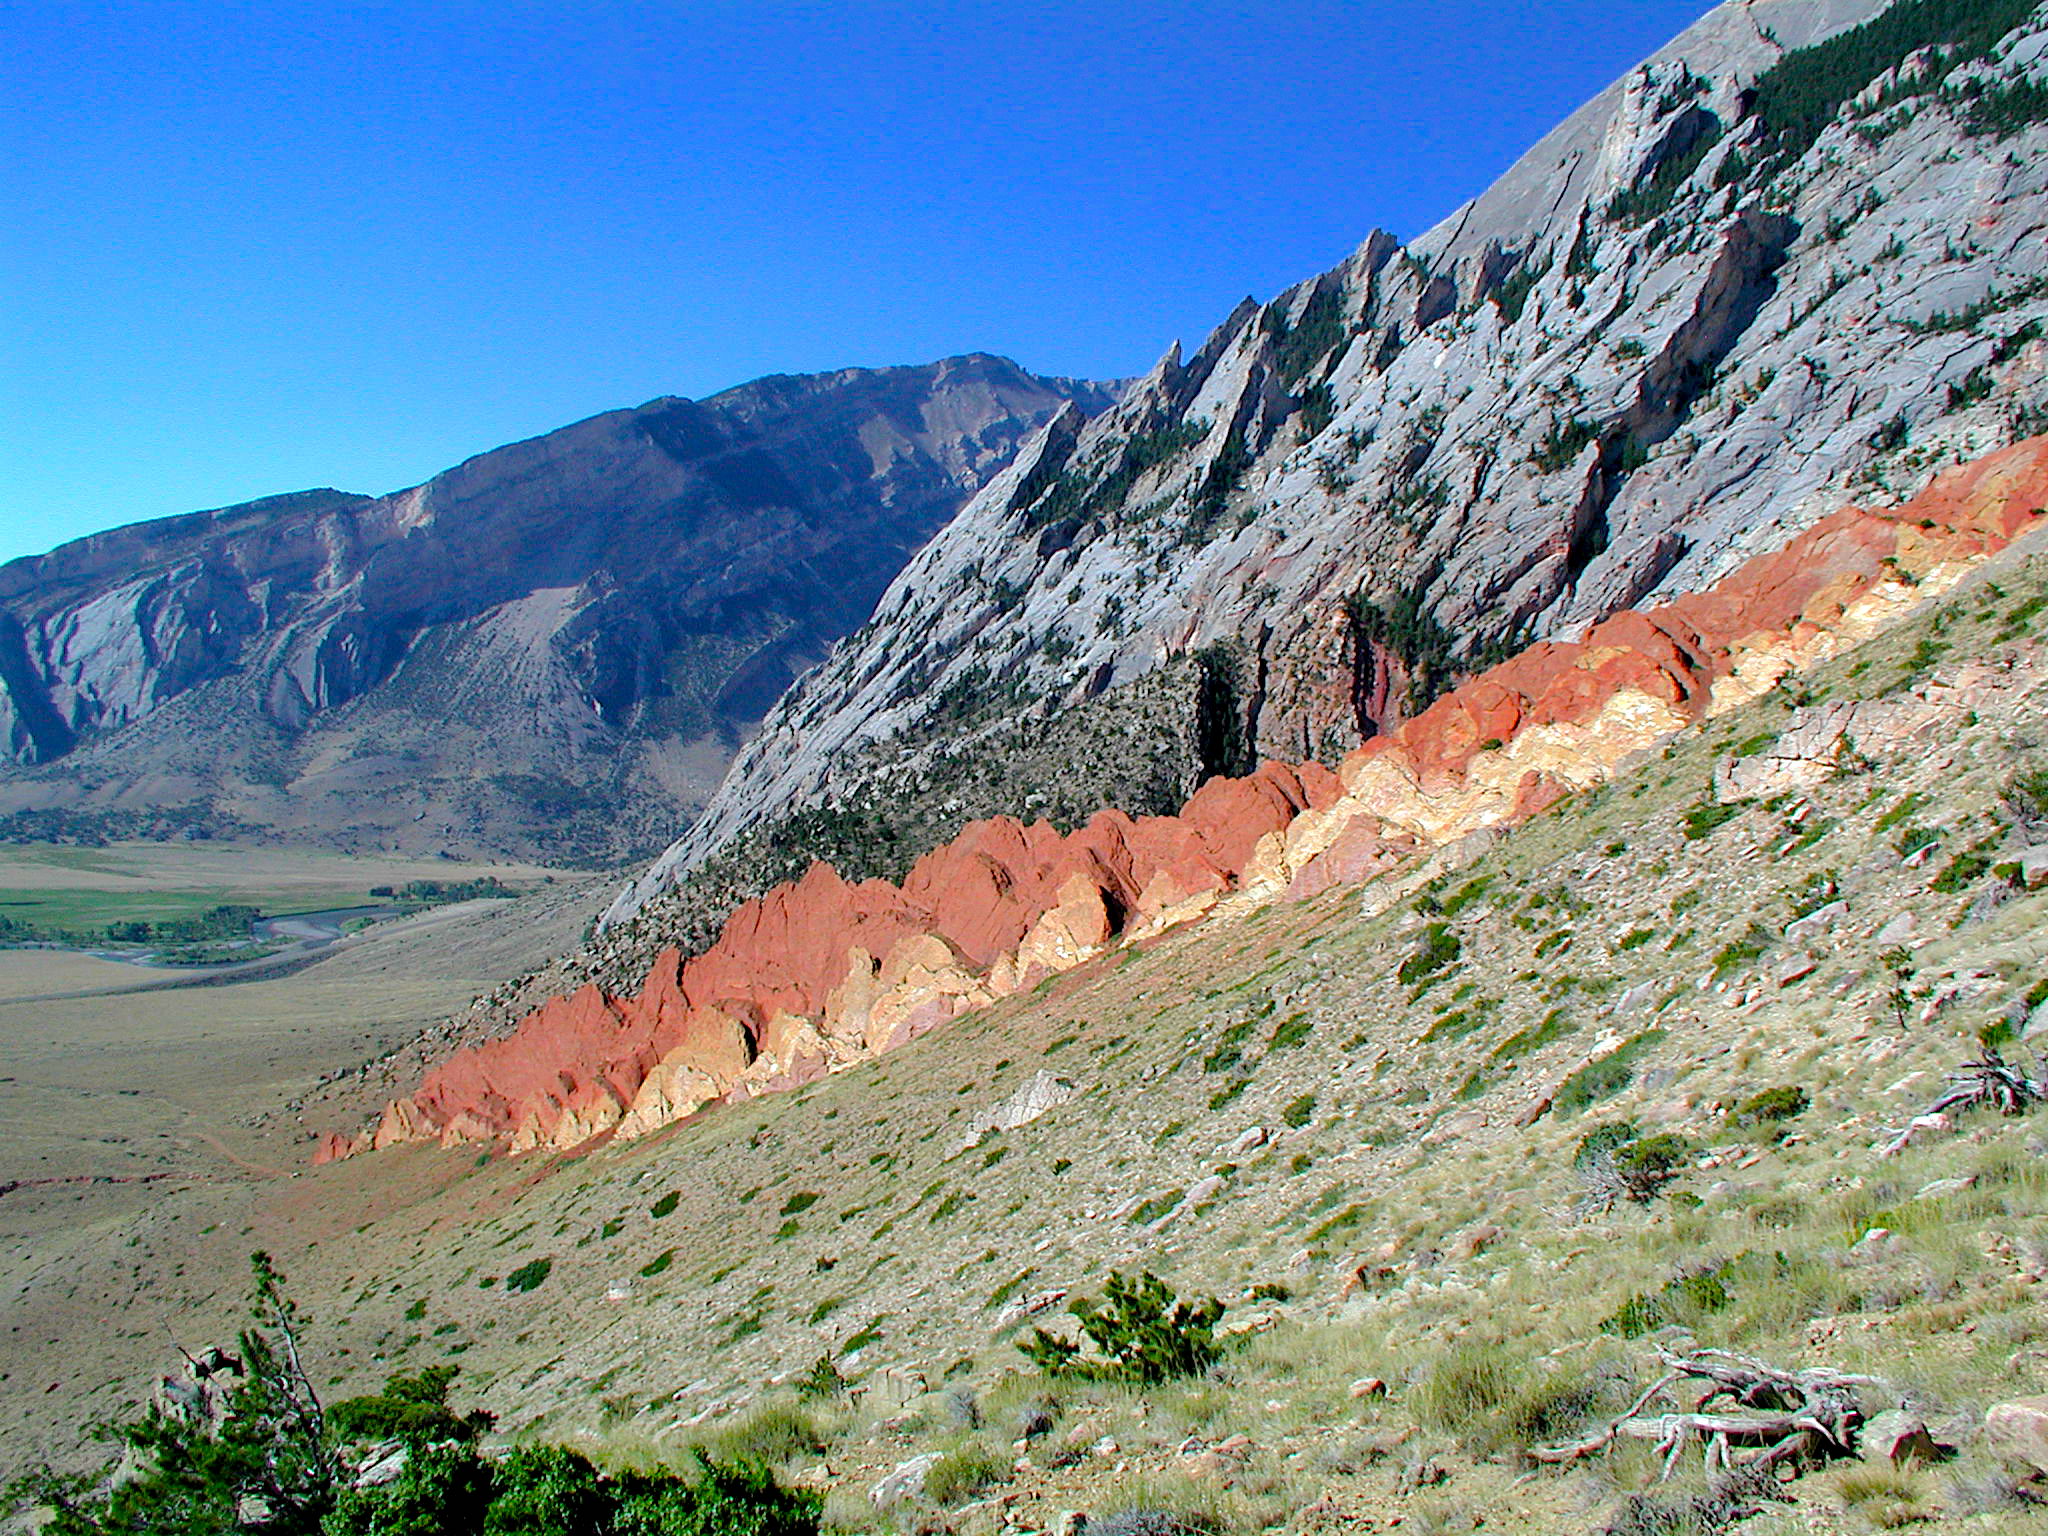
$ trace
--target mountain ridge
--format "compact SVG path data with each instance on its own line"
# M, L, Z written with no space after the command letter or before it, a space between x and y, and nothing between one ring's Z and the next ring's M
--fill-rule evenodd
M666 396L474 455L418 486L376 498L314 490L108 531L0 567L0 734L14 763L0 767L0 813L168 813L174 824L320 840L582 858L617 856L707 794L732 748L791 675L856 623L898 565L1011 452L1018 435L1072 399L1099 408L1112 388L1038 377L986 353L926 365L763 378L698 402Z

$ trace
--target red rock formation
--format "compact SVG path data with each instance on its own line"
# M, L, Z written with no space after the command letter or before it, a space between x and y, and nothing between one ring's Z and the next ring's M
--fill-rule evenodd
M793 1085L906 1040L961 1011L1081 961L1121 935L1197 915L1222 894L1244 885L1301 899L1372 877L1427 843L1534 814L1571 789L1610 775L1629 754L1863 636L2031 525L2048 501L2048 439L2036 439L1947 474L1903 509L1845 509L1696 594L1596 623L1581 641L1537 644L1467 682L1397 729L1352 753L1340 772L1268 763L1248 778L1205 783L1176 816L1137 818L1106 810L1072 833L1004 818L972 824L915 863L900 887L878 879L850 885L825 864L735 910L708 951L686 962L666 950L634 999L587 986L530 1014L506 1038L452 1055L366 1137L323 1139L316 1161L405 1140L509 1140L514 1149L573 1145L617 1128L644 1132L713 1100Z

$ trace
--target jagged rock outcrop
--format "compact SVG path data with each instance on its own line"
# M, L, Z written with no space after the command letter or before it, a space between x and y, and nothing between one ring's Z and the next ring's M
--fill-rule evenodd
M1057 420L910 563L878 604L874 623L784 696L703 815L608 915L623 920L736 835L817 803L860 804L925 774L967 699L996 714L1065 711L1166 663L1223 644L1236 654L1234 698L1256 756L1329 761L1416 715L1445 687L1534 638L1567 639L1615 613L1702 589L1754 552L1775 547L1845 503L1910 496L1935 466L1995 449L2048 421L2048 125L1991 122L1976 105L2041 72L2048 23L2016 6L1996 11L2012 35L1955 45L1907 36L1867 83L1835 54L1796 51L1870 19L1880 0L1751 0L1723 5L1540 142L1494 188L1406 247L1376 232L1346 261L1261 307L1247 300L1188 358L1175 346L1101 418ZM1805 71L1800 99L1838 103L1813 123L1787 105L1777 70Z
M604 856L656 841L710 793L738 740L795 675L862 622L903 561L1046 420L1101 408L1110 393L1090 384L1035 377L1003 359L972 355L926 366L764 379L700 402L665 398L481 455L415 488L377 499L321 490L118 529L0 569L0 811L196 809L220 823L415 850Z
M504 1038L455 1054L365 1136L325 1143L323 1159L394 1142L496 1140L518 1150L573 1147L601 1133L640 1134L711 1102L794 1086L901 1044L963 1011L1090 960L1109 946L1203 916L1222 899L1304 898L1387 871L1411 853L1522 819L1606 778L1692 723L1752 700L1793 672L1868 638L2023 534L2048 526L2048 438L2037 438L1947 473L1902 508L1838 510L1776 550L1753 557L1704 591L1598 622L1579 640L1532 644L1346 757L1338 772L1268 763L1246 779L1211 779L1175 817L1133 818L1107 811L1071 834L1005 819L979 823L918 861L900 887L877 879L849 885L826 864L736 911L711 949L687 962L666 951L636 1000L617 999L594 985L540 1008Z

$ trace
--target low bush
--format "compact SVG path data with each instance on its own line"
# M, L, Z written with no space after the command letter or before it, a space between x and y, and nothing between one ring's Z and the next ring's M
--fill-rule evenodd
M529 1292L539 1287L549 1276L552 1266L552 1258L544 1256L530 1261L516 1268L505 1276L504 1283L507 1290L517 1293Z
M1004 1477L1008 1466L979 1441L971 1441L942 1456L927 1472L924 1485L926 1496L942 1506L963 1502Z
M1179 1300L1164 1282L1147 1270L1133 1279L1117 1272L1109 1275L1101 1301L1078 1297L1068 1304L1084 1335L1100 1352L1099 1358L1084 1357L1082 1345L1038 1329L1018 1348L1046 1374L1149 1383L1205 1372L1220 1356L1213 1332L1225 1313L1224 1304L1212 1297L1193 1304Z
M1740 1128L1753 1128L1778 1125L1803 1113L1810 1107L1810 1100L1805 1090L1795 1085L1783 1085L1760 1091L1739 1102L1727 1111L1729 1125Z
M814 1421L795 1404L777 1403L758 1408L747 1417L713 1432L706 1440L706 1450L716 1460L742 1463L751 1461L777 1466L800 1455L815 1454L825 1447Z
M416 1374L398 1373L389 1377L380 1393L344 1399L327 1408L327 1431L337 1442L399 1440L410 1442L473 1440L493 1427L493 1416L481 1410L458 1416L447 1405L448 1390L461 1369L452 1365L435 1365Z

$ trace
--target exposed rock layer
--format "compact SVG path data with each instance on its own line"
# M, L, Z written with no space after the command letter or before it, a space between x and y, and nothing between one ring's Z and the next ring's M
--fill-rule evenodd
M359 1139L329 1138L323 1159L396 1142L498 1140L517 1150L572 1147L602 1133L642 1134L712 1102L796 1085L899 1044L968 1009L1084 962L1109 947L1203 915L1232 892L1247 900L1308 896L1372 878L1415 851L1537 813L1568 792L1598 783L1687 725L1758 696L1791 672L1865 639L2037 524L2048 505L2048 437L1948 472L1903 508L1838 510L1773 552L1752 558L1703 592L1599 622L1580 641L1536 643L1456 689L1412 720L1350 754L1337 772L1268 762L1249 778L1210 780L1175 817L1135 818L1107 811L1071 834L1003 819L979 823L918 861L900 887L878 879L849 885L825 864L737 910L709 951L688 961L666 952L633 999L590 987L538 1009L506 1038L455 1054Z
M1241 654L1239 705L1259 756L1335 760L1413 715L1443 682L1473 673L1524 638L1570 638L1606 616L1696 590L1846 503L1909 496L1933 464L1973 457L2037 429L2048 407L2048 124L1998 137L1972 131L1970 95L2043 73L2048 25L2039 15L1933 92L1896 77L1851 94L1825 132L1784 149L1750 89L1786 53L1870 18L1879 0L1748 0L1720 7L1541 141L1494 188L1406 247L1375 232L1345 262L1261 305L1246 300L1188 357L1177 346L1101 418L1056 420L913 561L878 604L876 624L791 689L701 817L611 913L620 920L739 833L807 805L883 799L949 748L948 714L965 694L998 711L1058 711L1218 642Z

